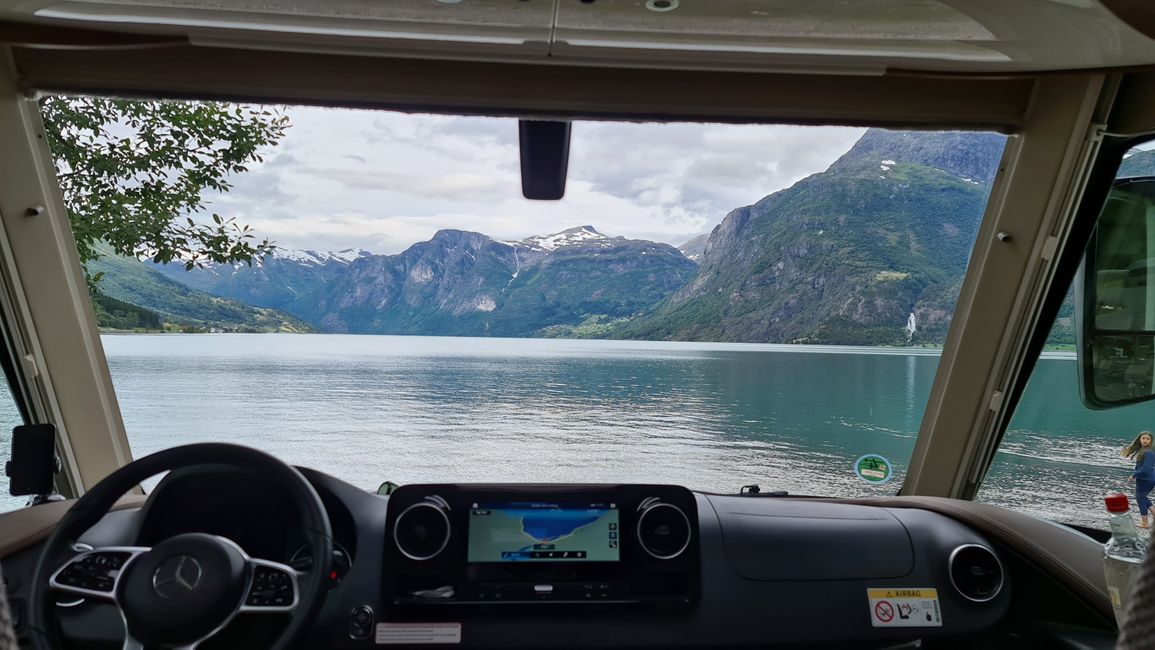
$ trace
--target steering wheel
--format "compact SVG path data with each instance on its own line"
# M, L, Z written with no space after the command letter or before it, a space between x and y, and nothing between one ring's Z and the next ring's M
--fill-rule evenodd
M227 626L238 615L286 614L290 619L274 647L286 647L306 631L321 607L332 556L332 534L327 514L315 489L296 469L266 453L238 445L202 442L161 451L123 466L99 482L70 508L43 546L31 587L28 618L36 649L62 648L54 615L53 592L61 592L112 603L119 608L125 624L125 650L151 647L194 648ZM236 543L224 537L200 533L177 534L151 547L132 546L104 547L80 551L74 547L80 535L100 520L123 494L146 479L161 472L204 463L227 464L252 471L284 490L297 506L306 543L315 561L311 570L302 573L285 564L250 557Z

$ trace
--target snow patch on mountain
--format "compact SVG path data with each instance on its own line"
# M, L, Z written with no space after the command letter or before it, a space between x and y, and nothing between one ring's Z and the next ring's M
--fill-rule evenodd
M317 266L332 263L337 263L346 265L359 258L373 255L368 251L358 248L353 248L330 252L326 251L304 250L276 248L272 251L271 258L311 266Z
M529 237L518 242L503 242L514 246L518 246L537 251L553 251L560 248L578 245L608 247L613 245L612 238L605 236L589 225L569 229L549 235Z

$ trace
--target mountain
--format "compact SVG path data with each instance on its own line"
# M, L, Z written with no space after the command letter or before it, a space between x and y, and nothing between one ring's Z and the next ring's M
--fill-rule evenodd
M694 237L677 247L683 254L688 259L695 262L699 262L705 250L705 247L711 233L703 233Z
M1117 177L1155 176L1155 150L1148 150L1133 153L1124 158L1117 173Z
M165 276L204 291L264 307L277 308L313 324L326 332L494 336L585 335L600 331L609 323L631 317L663 300L692 277L696 266L671 245L604 235L589 225L516 241L498 241L479 233L446 229L396 255L372 255L355 249L337 254L278 250L256 265L217 265L191 271L171 265L159 269Z
M328 283L334 280L355 260L372 255L367 251L360 249L348 249L336 252L323 252L311 250L296 250L276 248L268 255L252 264L207 264L203 268L187 271L182 264L153 265L155 269L169 278L194 289L247 304L294 314L310 311L309 301Z
M735 209L712 231L704 249L696 277L647 314L619 326L613 335L631 338L843 344L900 344L908 341L907 325L912 313L916 322L915 342L942 342L949 322L1005 140L1002 135L964 132L936 133L871 129L826 171L804 179L749 206Z
M516 241L499 241L475 232L444 230L396 255L375 255L354 249L336 253L279 250L254 265L217 265L190 272L172 266L156 269L166 278L218 296L288 313L328 332L492 336L559 336L876 345L943 342L1005 142L1004 136L986 133L869 130L827 170L731 212L704 239L693 238L678 249L664 244L606 236L589 225ZM1124 164L1140 170L1145 154L1135 154ZM113 297L152 307L149 303L110 293Z
M199 291L167 277L149 264L133 259L116 256L107 247L97 247L102 257L88 264L88 270L93 274L102 274L92 301L101 326L119 329L156 329L154 317L187 330L220 329L231 331L262 332L288 331L301 332L313 331L312 327L300 320L271 309L254 307Z

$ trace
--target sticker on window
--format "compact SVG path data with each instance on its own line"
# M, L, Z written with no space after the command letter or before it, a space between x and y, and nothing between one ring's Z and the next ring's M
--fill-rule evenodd
M862 456L855 461L855 474L863 481L872 485L879 485L889 482L893 476L893 467L889 460L877 454L868 454Z

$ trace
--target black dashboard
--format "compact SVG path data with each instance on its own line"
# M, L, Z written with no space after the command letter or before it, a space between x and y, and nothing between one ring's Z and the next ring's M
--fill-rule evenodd
M812 645L886 647L918 642L924 647L971 647L1074 644L1111 646L1115 631L1109 617L1022 553L951 517L918 507L890 507L815 499L695 493L673 485L407 485L388 497L367 493L332 477L303 468L328 512L334 536L334 570L322 610L302 647L752 647ZM254 475L226 467L203 466L169 473L141 509L113 511L81 540L95 546L151 543L184 532L205 532L230 538L251 555L307 570L293 504ZM120 647L122 631L116 610L106 603L63 601L57 611L64 636L77 647ZM260 647L278 633L278 616L240 618L202 647ZM38 547L33 546L2 559L14 601L29 577ZM1088 553L1098 546L1075 531L1058 531Z

